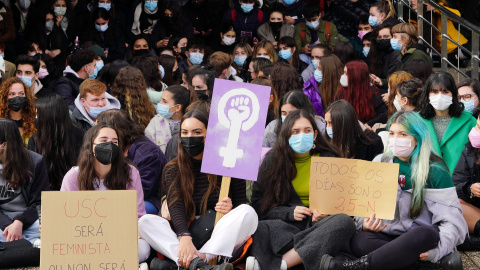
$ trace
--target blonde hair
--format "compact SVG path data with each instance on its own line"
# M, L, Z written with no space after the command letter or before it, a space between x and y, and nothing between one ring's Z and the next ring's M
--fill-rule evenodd
M389 91L388 104L388 118L396 112L396 108L393 104L393 102L397 93L397 85L400 83L414 78L410 73L403 71L399 71L391 74L388 80L388 85L390 89Z
M258 53L259 49L265 49L269 56L272 63L276 63L278 60L278 55L274 48L273 44L271 42L264 40L259 42L258 42L254 49L253 53L253 57L256 57L257 53Z

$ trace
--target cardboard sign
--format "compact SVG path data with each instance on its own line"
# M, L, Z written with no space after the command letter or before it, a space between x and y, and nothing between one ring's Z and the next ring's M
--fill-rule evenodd
M263 140L271 88L263 86L219 79L216 79L213 94L206 139L201 172L206 173L232 177L249 180L256 181L259 167Z
M344 213L351 216L370 217L372 213L376 213L376 218L392 220L394 217L396 204L399 166L398 164L390 163L382 163L351 159L334 158L312 157L310 176L310 188L309 201L311 209L317 209L320 214L331 214Z
M42 192L42 204L41 261L40 270L50 270L87 269L91 270L122 269L138 269L138 235L137 198L136 191L131 190L127 191L59 191Z

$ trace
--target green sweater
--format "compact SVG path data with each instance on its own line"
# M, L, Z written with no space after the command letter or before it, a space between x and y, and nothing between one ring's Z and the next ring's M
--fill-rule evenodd
M311 155L309 154L303 157L295 157L295 165L297 172L296 177L292 180L292 184L297 194L300 198L305 206L309 208L309 189L310 175L311 159ZM314 156L319 156L319 154L315 154Z
M438 163L434 163L436 164L431 164L429 171L428 178L426 183L425 188L432 189L440 189L453 187L453 182L451 177L446 167ZM407 190L412 189L411 170L411 163L402 161L395 157L393 162L399 164L399 173L398 182L402 190Z

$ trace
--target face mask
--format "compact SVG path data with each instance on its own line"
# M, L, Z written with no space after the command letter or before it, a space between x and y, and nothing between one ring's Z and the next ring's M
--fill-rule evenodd
M294 3L296 1L294 0L283 0L283 1L286 5L290 5Z
M282 115L281 118L282 124L285 120L286 118L287 117Z
M48 77L49 73L47 69L40 68L39 71L39 79L44 79L47 75Z
M248 56L237 56L234 58L234 62L237 64L235 65L242 67L244 64L247 57Z
M18 97L11 98L7 100L7 106L12 110L16 112L20 111L23 107L24 108L27 103L28 102L26 97L16 96Z
M370 47L364 47L362 53L363 51L363 55L366 57L367 57L370 50Z
M23 9L26 10L24 9L28 9L31 4L31 1L29 0L20 0L19 2L19 6Z
M380 23L376 20L378 20L378 18L374 16L369 16L369 17L368 21L371 26L374 27L378 26Z
M190 52L190 59L189 57L190 62L194 65L200 65L202 62L204 57L205 56L201 53L192 52L191 54Z
M333 138L333 128L331 127L326 127L326 132L328 136L328 137Z
M101 25L95 24L95 26L96 30L100 32L105 32L108 28L108 23L104 25L99 26Z
M94 69L94 73L90 75L90 73L89 75L87 71L87 73L90 79L95 79L97 77L98 71L96 67ZM92 69L88 66L87 67L88 69Z
M146 1L145 3L145 7L150 11L152 12L156 10L158 5L158 2Z
M319 60L312 60L312 63L311 61L313 68L314 66L315 71L316 70L318 66Z
M98 6L99 8L103 8L107 10L108 12L111 8L111 4L103 3L99 3Z
M27 54L32 57L33 57L37 54L35 53L31 53L33 54Z
M149 50L147 49L136 49L138 50L133 50L132 52L134 56L139 56L143 55L148 54Z
M224 36L222 40L226 46L229 46L235 43L235 38L229 38L225 36Z
M27 85L29 87L33 86L32 85L32 77L24 76L16 76L21 79L23 83Z
M340 83L343 87L348 87L348 79L347 75L343 74L342 76L341 74Z
M411 154L415 148L415 146L412 146L412 139L398 138L390 138L388 144L389 142L389 147L392 152L394 156L401 158L406 158L410 157Z
M291 50L290 49L287 49L279 51L279 56L283 59L288 61L292 56Z
M180 139L180 143L185 151L187 152L190 157L195 157L199 155L203 152L204 148L204 137L181 137Z
M319 25L319 20L317 20L313 22L307 22L306 24L309 28L313 30L314 29L316 29Z
M474 104L476 100L472 100L466 101L462 100L461 102L464 104L465 108L465 110L469 112L474 112L472 111L476 108L474 108Z
M441 94L436 94L438 95L430 96L429 97L430 103L433 107L435 109L439 111L443 111L449 108L449 107L452 103L452 97Z
M361 40L363 40L363 37L368 33L370 32L368 31L359 31L358 36L360 39Z
M54 10L55 16L64 16L66 14L67 8L65 7L54 7Z
M248 13L252 11L254 8L254 4L241 4L241 8L244 13Z
M50 22L46 22L45 27L47 31L51 32L53 30L54 22L52 21L48 21Z
M89 111L88 114L93 117L92 118L96 119L100 113L109 109L109 106L107 105L103 107L92 107L88 106L87 104L87 107L89 107Z
M209 98L210 97L206 94L206 90L195 90L195 92L198 98L203 101L207 101Z
M404 104L405 105L400 105L399 101L395 96L393 103L395 107L397 112L400 111L402 111L402 106L406 105Z
M398 44L399 40L397 39L390 39L390 43L392 48L396 51L400 51L402 48L402 44Z
M308 152L312 149L313 145L314 138L313 133L300 133L302 134L292 135L289 139L289 144L293 151L298 154L304 154Z
M470 142L474 148L480 148L480 133L474 128L473 127L468 136Z
M314 74L315 80L319 83L321 83L323 79L323 75L322 71L316 70L315 70Z
M377 41L377 48L381 51L386 51L392 47L390 41L390 39L382 39L384 40Z
M165 71L163 67L163 66L160 65L159 68L159 70L161 74L161 78L163 79L165 75Z
M119 147L113 143L111 142L107 142L103 143L96 144L94 151L94 153L96 158L100 163L104 165L108 165L115 161L118 157L119 151Z
M272 29L272 30L276 32L276 31L280 30L283 24L283 22L269 22L269 24Z
M163 104L158 103L156 109L158 114L165 118L171 118L171 116L175 113L170 113L169 110L170 108L175 107L175 105L170 107L170 106Z
M98 71L102 69L104 67L104 63L103 60L101 61L97 61L96 64L96 68Z

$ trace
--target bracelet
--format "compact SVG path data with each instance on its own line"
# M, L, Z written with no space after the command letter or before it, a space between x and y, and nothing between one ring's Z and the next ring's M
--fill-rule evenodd
M181 238L181 237L186 236L190 236L188 237L192 238L190 233L181 233L183 234L178 234L178 240L182 239Z

